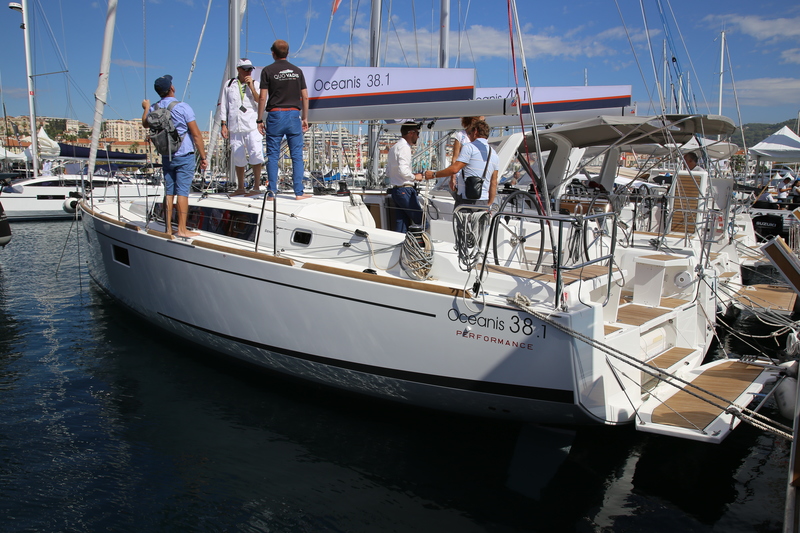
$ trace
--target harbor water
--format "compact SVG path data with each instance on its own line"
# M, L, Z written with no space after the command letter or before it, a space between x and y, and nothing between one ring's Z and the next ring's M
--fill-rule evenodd
M241 367L159 331L111 300L92 283L85 268L87 249L79 222L12 223L13 238L0 257L0 532L194 531L259 532L611 532L776 532L781 530L790 443L744 424L719 446L635 432L633 427L545 428L431 412L340 393ZM749 348L723 335L722 347L734 351ZM760 327L741 318L738 330Z

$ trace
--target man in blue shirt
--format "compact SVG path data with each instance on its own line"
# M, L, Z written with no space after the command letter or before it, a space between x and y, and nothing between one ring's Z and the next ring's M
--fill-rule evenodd
M201 170L206 170L207 163L202 135L196 123L194 112L188 104L180 102L172 108L171 115L176 129L182 140L179 148L171 157L162 155L162 167L165 183L165 233L172 235L172 208L177 195L178 237L192 237L200 234L189 231L186 225L188 214L188 197L196 166L195 155L199 157ZM150 127L146 116L157 108L167 107L175 100L175 89L172 83L172 76L166 75L155 80L154 89L162 99L151 106L148 98L142 101L143 114L142 123L145 130Z
M490 127L485 121L479 120L472 123L466 131L471 142L464 145L455 162L445 169L436 171L428 170L425 174L425 179L431 179L456 175L458 195L456 199L456 205L466 204L483 205L491 205L495 199L497 188L499 161L496 151L490 149L488 142ZM464 176L474 176L483 177L481 195L479 199L471 200L466 198Z

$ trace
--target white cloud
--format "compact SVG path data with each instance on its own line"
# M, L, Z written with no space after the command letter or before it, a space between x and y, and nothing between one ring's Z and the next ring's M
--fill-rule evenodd
M785 50L781 53L782 63L791 63L800 64L800 48L791 49Z
M759 79L744 80L736 82L736 93L741 105L764 107L788 104L798 104L798 94L800 94L800 79L794 78L757 78Z
M791 39L800 37L800 17L788 18L766 18L754 15L745 15L729 14L727 15L709 15L703 20L711 23L717 28L722 22L729 31L738 31L757 40L772 44L783 42L791 42Z
M20 99L25 98L27 100L28 92L27 88L7 87L2 87L2 93L6 98L15 99Z
M126 67L142 68L146 65L143 62L131 60L119 59L112 59L112 63L119 66Z

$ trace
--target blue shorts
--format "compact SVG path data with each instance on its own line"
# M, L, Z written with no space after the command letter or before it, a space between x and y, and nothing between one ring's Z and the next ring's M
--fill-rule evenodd
M173 156L171 160L167 157L162 157L162 167L165 184L165 194L168 196L184 196L188 197L195 171L195 156L193 152L180 156Z

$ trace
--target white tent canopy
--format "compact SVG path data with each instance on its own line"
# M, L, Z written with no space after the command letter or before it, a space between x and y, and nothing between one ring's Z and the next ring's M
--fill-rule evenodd
M4 147L0 147L0 160L5 160L13 162L15 161L22 162L26 160L25 156L23 154L19 154L7 151Z
M800 137L791 130L787 125L780 129L780 130L754 146L750 150L751 155L762 160L788 162L800 161Z
M736 144L727 142L695 137L681 147L681 151L684 153L692 151L698 151L702 143L702 151L710 158L714 160L729 159L740 149Z

